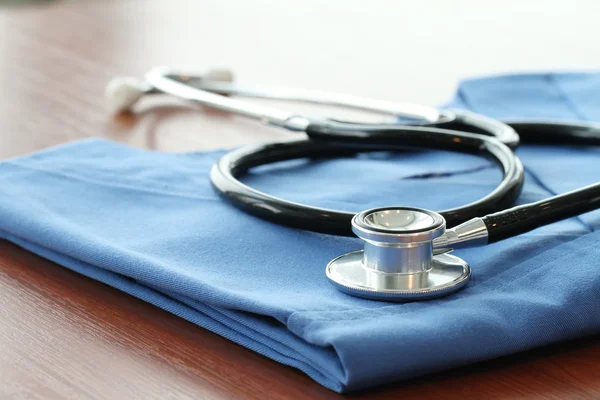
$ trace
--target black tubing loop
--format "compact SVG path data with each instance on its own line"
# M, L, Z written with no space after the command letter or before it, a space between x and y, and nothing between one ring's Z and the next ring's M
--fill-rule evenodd
M435 122L416 120L406 121L406 124L363 124L351 122L340 121L333 119L329 120L330 125L334 125L339 129L354 129L363 131L365 137L369 135L371 131L378 131L381 136L384 132L391 134L404 130L420 131L426 133L435 133L437 129L450 130L454 131L481 134L493 137L497 139L512 149L518 147L519 143L519 136L515 130L504 122L465 110L441 110L439 120Z
M496 139L482 135L422 127L397 127L393 131L387 126L376 127L330 122L312 123L306 131L310 139L278 142L246 146L224 155L212 168L210 176L213 187L229 203L249 213L272 222L300 229L329 234L345 236L354 236L350 225L355 213L308 206L278 198L249 187L237 179L251 168L278 161L309 157L332 157L349 155L367 151L389 151L411 149L443 150L480 155L493 161L503 170L503 179L496 189L483 198L469 204L440 212L445 218L449 228L469 219L508 207L514 203L522 188L524 174L522 165L511 149Z
M520 144L564 145L575 146L600 146L600 124L591 122L571 121L540 119L507 119L501 121L468 111L462 110L441 110L442 117L439 122L429 123L422 123L418 126L455 130L466 132L477 133L495 137L514 150Z
M407 121L406 125L390 124L370 125L333 120L329 121L341 127L359 129L363 130L365 139L371 130L377 130L382 134L384 130L391 134L400 130L420 130L433 132L438 129L481 134L494 137L502 142L513 150L521 144L529 144L583 146L600 146L600 124L589 122L555 120L529 119L498 120L464 110L441 110L439 121L431 122L415 120ZM327 140L326 136L320 139Z
M546 144L575 146L600 146L600 124L596 123L572 121L574 122L545 120L507 120L506 123L518 132L522 143L527 144Z
M454 130L463 132L476 133L494 137L512 149L517 148L520 142L519 134L510 126L498 120L468 111L462 110L452 110L448 111L444 111L447 115L446 119L442 119L441 122L431 123L423 126Z
M336 235L352 236L351 223L354 213L308 206L285 200L263 193L244 184L237 179L251 168L269 163L300 158L331 157L347 156L366 151L442 150L479 155L493 160L503 171L503 179L496 189L481 199L461 207L440 211L446 220L447 226L452 227L469 219L505 209L512 205L521 192L524 178L523 166L511 149L515 149L521 142L531 144L600 145L600 124L589 123L541 120L524 120L500 121L464 110L441 110L438 122L411 122L406 125L390 124L365 124L328 120L311 123L306 130L309 139L291 140L243 147L224 155L212 168L210 176L213 187L229 203L251 214L270 221L295 228ZM525 206L518 206L510 214L497 213L483 217L490 231L492 241L498 240L536 223L530 216L535 207L523 211ZM522 223L518 229L514 222L526 214L528 222Z

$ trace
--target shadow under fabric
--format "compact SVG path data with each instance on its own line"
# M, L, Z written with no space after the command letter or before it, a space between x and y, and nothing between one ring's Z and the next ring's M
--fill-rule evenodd
M58 147L0 163L0 237L63 266L127 292L279 362L300 369L322 385L342 393L442 370L600 331L600 212L587 213L486 247L455 252L472 266L473 280L465 290L446 298L425 302L398 304L362 300L342 294L327 282L324 266L337 255L361 248L360 239L337 237L290 229L257 219L222 202L210 187L208 175L211 166L224 151L181 154L167 154L136 149L96 138ZM395 205L423 207L436 210L468 203L493 190L501 175L489 162L476 157L441 152L377 153L315 162L293 161L257 168L244 181L266 192L302 203L358 212L368 208ZM491 77L462 82L452 105L494 117L545 117L600 121L600 74L533 74ZM526 167L526 183L519 203L530 202L600 181L600 148L523 146L516 151Z

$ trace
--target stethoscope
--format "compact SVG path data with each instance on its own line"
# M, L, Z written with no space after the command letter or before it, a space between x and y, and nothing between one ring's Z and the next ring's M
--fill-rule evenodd
M368 299L403 302L436 298L461 290L468 282L472 272L464 260L448 253L455 249L488 244L524 233L544 225L600 208L600 183L533 203L510 208L520 193L524 178L523 166L512 150L521 142L600 145L600 124L550 121L500 121L462 110L443 110L406 103L380 101L332 93L321 93L290 89L254 89L234 85L228 71L216 71L203 76L182 74L165 68L153 68L142 81L132 78L116 78L107 85L106 94L114 111L128 111L142 96L150 94L169 94L185 101L247 116L271 125L307 134L302 138L241 147L226 154L212 166L210 177L213 187L230 204L258 217L291 227L329 234L360 237L364 242L364 249L336 257L326 267L326 277L339 289L348 294ZM470 204L437 212L411 207L389 207L366 210L358 214L303 205L272 196L245 185L237 179L251 168L278 161L299 158L348 155L363 151L404 149L408 148L442 150L475 154L491 159L502 169L503 177L499 185L488 195ZM393 123L361 123L323 118L313 118L239 100L228 95L300 101L346 107L402 118Z

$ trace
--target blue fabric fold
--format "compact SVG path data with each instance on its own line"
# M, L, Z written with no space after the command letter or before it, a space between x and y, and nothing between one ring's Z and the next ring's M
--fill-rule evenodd
M36 254L151 303L277 361L296 368L332 390L346 392L434 372L600 331L600 212L587 213L484 248L456 251L473 266L473 280L464 291L443 299L426 302L395 304L357 299L336 291L325 279L324 268L331 258L360 247L360 240L294 230L263 221L227 205L210 188L208 169L225 151L171 154L135 149L104 140L94 139L73 143L0 163L0 236ZM390 153L382 152L315 162L297 159L254 169L245 179L248 184L278 196L308 204L352 211L395 204L441 209L463 204L484 196L500 181L500 173L486 161L473 156L440 152ZM451 105L494 117L543 117L600 121L600 74L530 74L481 78L462 82ZM532 202L600 180L600 150L595 148L524 146L516 151L527 169L526 184L518 203Z

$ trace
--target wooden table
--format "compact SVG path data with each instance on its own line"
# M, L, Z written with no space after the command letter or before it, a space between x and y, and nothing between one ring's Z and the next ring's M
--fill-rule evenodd
M383 29L380 34L394 33L395 27L376 24L375 11L343 9L342 16L352 20L349 25L333 17L330 30L324 23L331 12L326 5L315 13L316 2L298 2L293 8L286 2L232 2L225 6L216 1L130 1L46 3L42 6L0 9L0 156L4 158L87 137L101 136L133 146L172 151L211 148L275 138L285 134L229 115L180 108L168 101L145 101L136 114L112 118L103 104L102 88L114 74L141 74L152 65L166 63L190 69L226 65L238 65L242 76L266 84L324 88L392 99L397 95L385 78L404 63L402 54L390 56L385 42L372 41L355 29ZM5 242L0 242L0 398L293 398L338 398L299 372L276 363L132 297L60 267ZM597 338L587 338L353 395L357 397L410 398L600 398L600 343ZM450 94L455 80L443 75L424 80L416 73L404 79L413 100L437 103ZM369 62L378 50L385 57L380 65ZM356 45L366 58L352 51ZM265 15L266 8L279 18ZM415 64L410 71L418 71L422 66ZM272 34L282 32L281 41Z

